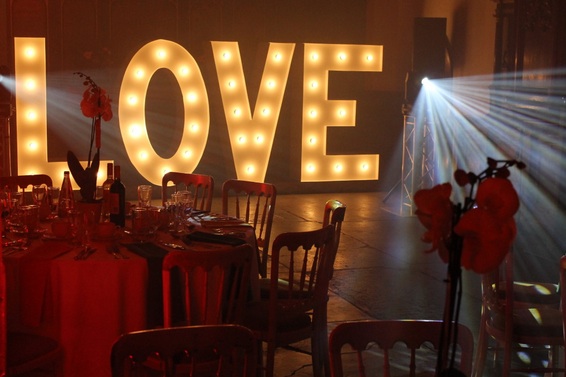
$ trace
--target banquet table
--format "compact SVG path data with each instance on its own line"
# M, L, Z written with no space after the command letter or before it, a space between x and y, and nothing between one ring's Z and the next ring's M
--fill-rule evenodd
M67 241L49 237L49 223L42 223L47 232L32 242L28 249L11 253L3 257L6 270L7 302L7 320L9 328L52 336L60 342L64 351L64 377L110 376L110 352L113 342L123 333L159 326L162 304L151 282L160 281L160 261L165 253L175 249L163 243L180 245L184 247L205 252L213 252L215 248L225 246L208 240L186 242L163 231L159 232L151 242L140 244L133 241L127 231L120 230L108 239L93 239L90 245L97 250L85 260L74 260L81 248ZM255 232L246 224L229 224L224 222L217 228L212 221L206 228L196 223L196 233L217 235L225 229L226 233L235 234L255 247ZM257 262L254 255L251 284L253 298L259 297ZM106 251L109 244L118 245L119 256ZM154 250L162 253L152 260L143 250Z

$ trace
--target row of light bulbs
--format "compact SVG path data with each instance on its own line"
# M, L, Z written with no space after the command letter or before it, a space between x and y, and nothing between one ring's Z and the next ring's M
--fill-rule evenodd
M194 171L201 159L208 137L210 116L207 91L199 66L187 50L175 42L164 40L155 40L142 47L132 58L124 74L119 97L119 114L120 128L128 155L135 168L150 182L160 186L162 175L168 171ZM369 180L378 178L379 155L326 155L326 127L351 127L355 125L355 101L327 100L329 71L381 71L382 47L361 45L305 44L303 106L302 181ZM224 83L220 88L236 171L238 178L259 181L264 180L276 130L295 45L291 43L270 43L253 115L252 113L239 50L237 42L213 42L212 46L219 82ZM41 38L15 38L18 141L18 158L19 174L33 174L39 172L51 172L60 175L67 168L65 163L48 163L47 158L45 40ZM184 110L184 128L179 148L172 157L165 159L156 154L150 142L145 119L145 97L153 74L160 68L170 69L181 88Z

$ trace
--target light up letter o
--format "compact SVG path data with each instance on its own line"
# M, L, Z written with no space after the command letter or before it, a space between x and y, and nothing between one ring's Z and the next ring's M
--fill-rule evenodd
M140 174L153 184L160 186L163 174L168 171L178 171L191 172L195 170L202 156L207 140L210 122L208 97L204 81L200 69L191 54L179 44L165 40L157 40L144 45L132 58L125 72L119 95L119 110L120 130L129 158ZM145 100L150 81L154 73L161 68L169 69L175 77L180 87L183 99L184 117L183 132L179 147L174 155L170 159L165 159L159 156L152 147L147 131L145 115Z

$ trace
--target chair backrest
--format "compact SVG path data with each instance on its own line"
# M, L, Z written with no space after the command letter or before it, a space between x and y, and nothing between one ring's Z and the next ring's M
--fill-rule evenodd
M53 186L53 182L50 176L43 174L38 174L34 175L28 175L10 176L6 176L0 177L0 189L4 190L7 186L11 192L20 191L25 194L26 190L29 186L40 185L44 184L48 187Z
M410 372L406 375L414 376L417 369L419 356L426 358L420 354L428 351L427 370L434 372L436 365L435 351L439 346L442 325L442 321L430 320L366 320L368 321L345 322L338 325L331 333L329 339L331 371L332 377L341 377L347 374L363 377L367 375L382 375L369 368L377 368L382 365L383 376L388 377L393 368L402 367ZM470 329L460 323L457 327L458 333L457 340L459 351L459 363L455 366L467 376L471 376L474 345L474 338ZM377 363L375 348L369 348L373 343L382 351L382 361ZM347 350L356 362L345 363ZM357 365L357 370L347 371L343 370L346 365ZM400 351L394 348L400 345L407 348ZM350 344L351 349L342 350L345 344ZM435 348L431 352L429 347L421 347L426 344ZM373 355L374 358L367 359L368 355ZM401 358L410 359L404 363Z
M339 246L341 234L342 223L345 217L346 207L343 203L335 199L331 199L326 202L324 208L322 226L324 227L328 225L334 225L335 229L335 238L334 243L336 250L335 256L337 254L337 250ZM330 277L332 278L333 274L333 269ZM332 261L332 265L334 265L334 261Z
M325 308L328 297L328 289L335 252L334 241L334 226L330 226L311 231L280 233L273 242L270 282L270 316L269 323L277 324L278 307L282 307L291 312L303 313L315 308Z
M161 197L162 195L162 204L165 205L169 196L169 191L168 186L171 181L174 185L174 192L186 189L193 192L194 200L194 208L198 210L210 211L212 206L212 200L214 192L214 180L212 176L200 174L176 172L168 172L163 175L162 180ZM181 189L180 185L184 185Z
M232 179L224 182L222 189L222 214L237 217L251 224L255 228L258 248L258 265L259 272L262 277L266 277L270 242L271 231L275 209L276 199L276 187L272 184Z
M136 369L143 369L143 363L158 357L162 371L162 375L167 377L175 375L176 367L181 364L185 364L183 370L189 370L188 376L207 376L211 375L237 377L255 377L257 356L256 343L252 332L244 326L225 324L223 325L209 325L165 328L140 331L124 334L113 344L111 352L111 368L113 377L119 377L136 375Z
M170 327L176 324L193 325L232 323L238 323L242 321L248 295L250 291L249 281L253 249L246 244L235 247L228 245L207 252L190 250L169 252L164 258L162 266L164 321L164 327ZM178 303L180 307L175 307Z
M475 366L479 373L483 370L486 348L485 341L480 341L484 336L481 329L485 328L485 333L497 340L503 349L503 359L502 376L508 376L513 371L564 371L565 369L556 364L549 364L544 367L536 367L531 363L512 365L513 350L517 344L525 344L542 349L552 348L554 361L558 360L557 349L562 346L565 358L563 321L565 316L558 308L546 305L529 304L524 302L515 303L513 265L513 256L514 252L510 250L499 267L488 273L482 274L481 280L482 288L482 315L480 327L480 337L478 343L478 358Z

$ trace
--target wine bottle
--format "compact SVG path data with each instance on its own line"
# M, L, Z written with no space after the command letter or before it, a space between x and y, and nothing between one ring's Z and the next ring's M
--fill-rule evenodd
M107 178L103 184L103 194L102 217L102 221L105 222L109 221L110 209L110 188L114 180L114 167L113 163L107 163Z
M119 165L114 165L114 181L110 187L109 196L110 208L110 213L109 217L110 221L120 227L125 227L125 187L121 181L121 173Z
M75 204L74 195L72 186L70 178L70 171L64 171L64 176L60 191L59 198L57 213L58 213L58 217L62 218L67 217L68 211L74 208Z

